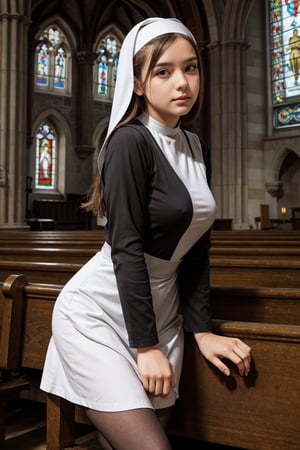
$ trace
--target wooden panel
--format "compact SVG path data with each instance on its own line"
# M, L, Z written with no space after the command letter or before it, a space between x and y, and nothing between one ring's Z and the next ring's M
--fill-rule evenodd
M44 365L45 357L51 334L51 319L54 301L42 301L39 299L32 299L28 298L26 302L24 334L25 338L23 343L22 356L21 362L23 367L42 369Z
M12 273L24 274L30 282L43 283L54 283L65 284L82 266L82 264L65 263L45 262L35 262L13 261L5 261L7 262L0 261L0 280L4 280Z
M216 327L216 331L229 336L239 336L252 347L253 361L252 373L246 378L241 378L231 364L231 377L225 377L201 356L191 335L186 337L184 366L180 391L181 396L177 404L171 428L171 434L252 450L298 450L300 439L300 383L299 372L300 350L300 327L237 323L232 322Z
M2 291L4 298L2 305L2 317L0 343L0 367L10 370L20 366L20 357L22 336L24 309L24 299L23 290L26 282L24 276L11 276L3 282Z
M285 287L300 288L300 261L275 260L267 261L240 259L219 259L212 256L210 261L211 267L211 285L253 286L266 287Z
M264 288L244 286L243 287L231 286L212 286L211 291L211 298L213 317L216 319L236 320L240 321L289 324L300 325L300 289L294 288Z

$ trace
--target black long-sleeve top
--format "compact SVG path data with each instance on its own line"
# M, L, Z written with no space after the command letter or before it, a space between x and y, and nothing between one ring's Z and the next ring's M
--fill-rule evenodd
M153 309L150 282L144 255L145 253L164 260L170 260L180 239L192 220L193 208L188 191L165 157L152 135L142 123L137 122L120 128L111 137L107 150L102 176L107 219L107 224L105 232L107 241L110 245L116 278L130 345L135 348L155 345L158 341L155 316ZM211 318L209 296L209 258L210 238L208 230L187 252L180 261L178 268L178 283L184 320L184 327L187 332L211 331ZM209 179L210 168L208 159L206 156L206 172Z

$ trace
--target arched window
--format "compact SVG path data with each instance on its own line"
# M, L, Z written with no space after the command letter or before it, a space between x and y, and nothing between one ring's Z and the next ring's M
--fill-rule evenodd
M300 125L300 0L269 0L270 18L271 43L272 73L272 92L273 116L274 126L277 128Z
M48 121L44 121L39 128L35 137L35 190L52 190L56 189L57 181L57 134L53 127Z
M120 42L114 34L108 32L104 37L100 39L98 44L96 48L96 52L98 56L96 60L95 71L96 88L95 97L98 99L104 99L111 100L113 96L116 77L119 57L120 46Z
M71 61L69 46L66 38L64 34L57 26L53 24L45 29L38 37L38 44L35 51L35 88L39 91L45 91L53 93L61 93L65 95L70 93Z

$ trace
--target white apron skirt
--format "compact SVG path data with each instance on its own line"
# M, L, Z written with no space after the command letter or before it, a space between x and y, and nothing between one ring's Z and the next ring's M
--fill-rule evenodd
M52 321L52 334L47 353L41 383L41 389L66 399L73 403L101 411L119 411L140 408L150 408L157 409L172 406L178 397L178 389L183 357L183 341L182 318L178 311L179 302L177 286L177 270L178 262L162 260L145 254L150 279L154 310L156 317L160 347L171 363L175 374L176 386L166 398L149 396L145 391L137 367L137 351L128 346L128 339L110 253L110 246L105 243L101 250L75 274L62 290L55 303Z

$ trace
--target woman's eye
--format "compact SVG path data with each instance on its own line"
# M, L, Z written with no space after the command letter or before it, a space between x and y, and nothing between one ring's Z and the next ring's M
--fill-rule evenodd
M159 76L164 77L168 75L169 73L166 69L162 69L158 71L157 74Z
M196 64L192 64L186 67L186 72L191 72L198 71L198 65Z

